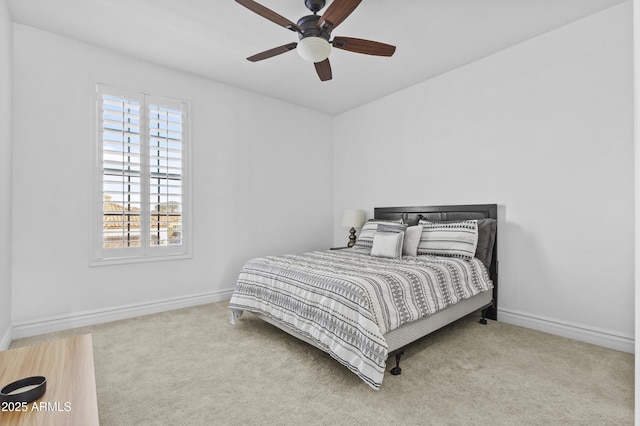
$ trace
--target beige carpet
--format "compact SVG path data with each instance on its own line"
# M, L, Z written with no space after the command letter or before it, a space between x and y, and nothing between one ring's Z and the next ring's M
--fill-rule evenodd
M486 326L478 324L476 317L465 319L408 349L402 361L403 374L399 376L386 375L381 390L376 392L326 354L247 314L235 326L229 325L227 303L223 302L14 341L12 348L88 332L93 336L99 414L102 425L271 425L375 425L629 425L633 424L633 355L611 350L493 321Z

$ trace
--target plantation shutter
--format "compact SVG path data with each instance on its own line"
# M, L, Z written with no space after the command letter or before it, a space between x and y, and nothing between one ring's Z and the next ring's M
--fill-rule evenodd
M120 96L102 94L102 165L103 183L102 200L103 222L102 243L104 248L140 247L141 241L141 227L140 216L142 208L141 201L141 172L142 168L141 147L141 106L139 101Z
M97 85L97 161L99 177L99 191L95 194L98 207L97 233L93 235L96 251L95 260L159 259L168 256L186 257L190 255L190 239L188 235L187 143L187 103L162 97Z
M149 179L150 213L150 244L153 246L182 245L183 168L183 114L181 109L158 105L150 101L149 108Z

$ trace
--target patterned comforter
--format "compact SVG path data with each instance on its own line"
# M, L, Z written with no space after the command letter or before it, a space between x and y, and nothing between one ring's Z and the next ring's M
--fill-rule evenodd
M246 311L263 314L313 341L376 390L380 388L383 378L388 352L384 334L405 324L436 312L460 301L492 288L492 283L484 266L478 259L466 260L454 258L430 256L405 257L401 259L390 259L369 256L367 249L351 249L257 258L246 262L239 276L236 289L229 304L232 324Z

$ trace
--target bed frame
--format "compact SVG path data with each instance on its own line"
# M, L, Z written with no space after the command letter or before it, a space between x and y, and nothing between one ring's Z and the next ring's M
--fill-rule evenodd
M400 360L407 346L452 323L457 320L481 309L482 315L480 323L487 324L487 319L497 320L498 286L498 231L496 227L496 236L493 248L491 264L489 268L489 274L494 286L492 293L484 292L449 307L430 316L402 326L385 334L388 347L389 355L395 354L396 366L390 370L391 374L396 375L401 374ZM491 218L497 220L497 204L472 205L392 207L374 208L374 219L389 220L422 218L435 221L446 221Z
M389 356L395 354L396 366L389 371L395 376L401 373L400 360L407 346L452 323L468 315L478 311L482 312L481 323L486 324L486 318L497 320L498 283L497 230L493 249L492 262L489 269L489 274L494 286L493 291L486 291L449 307L432 315L404 325L385 334ZM477 205L403 207L392 207L374 208L374 218L386 220L407 219L413 219L420 216L428 220L443 221L490 218L497 219L497 204L483 204ZM299 339L323 350L312 340L279 323L265 315L255 313L255 315Z

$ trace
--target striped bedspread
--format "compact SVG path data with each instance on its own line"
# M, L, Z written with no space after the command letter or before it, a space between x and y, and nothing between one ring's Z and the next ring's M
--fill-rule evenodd
M438 311L493 287L486 269L478 259L467 260L432 256L405 257L401 259L389 259L369 256L368 250L354 248L343 250L312 252L301 254L263 257L247 261L240 273L235 291L229 303L232 324L246 311L263 314L310 339L376 390L381 386L388 354L384 334L405 324Z

